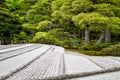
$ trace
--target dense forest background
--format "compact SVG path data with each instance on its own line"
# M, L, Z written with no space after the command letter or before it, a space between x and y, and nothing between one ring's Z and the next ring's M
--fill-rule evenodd
M119 46L120 40L120 0L0 0L0 44L4 44L29 43L36 43L49 44L62 46L66 48L77 49L86 54L97 55L97 54L104 55L108 54L111 55L120 55L120 44Z

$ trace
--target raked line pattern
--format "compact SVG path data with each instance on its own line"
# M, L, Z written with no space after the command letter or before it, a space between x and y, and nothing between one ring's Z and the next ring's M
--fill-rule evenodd
M120 57L115 57L109 56L105 57L101 56L92 56L84 55L73 52L66 51L64 48L57 46L53 45L37 44L19 44L12 47L9 47L13 45L10 45L0 46L0 80L42 80L120 80L120 75L119 77L120 71Z

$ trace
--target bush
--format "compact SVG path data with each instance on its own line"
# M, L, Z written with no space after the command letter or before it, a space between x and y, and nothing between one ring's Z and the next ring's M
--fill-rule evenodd
M98 45L93 45L95 46L83 46L82 45L81 50L91 51L90 50L96 51L100 51L101 49L102 48Z
M104 48L108 47L114 43L102 43L98 45L101 47L99 48Z
M102 49L110 46L112 44L110 43L102 43L98 45L87 46L83 46L82 45L81 50L85 50L90 51L88 50L98 51L102 50Z
M100 51L80 51L80 53L92 56L106 56L107 54Z
M91 46L83 46L79 49L83 50L87 50L86 51L92 50Z
M120 44L115 44L117 45L112 45L107 48L104 48L102 51L107 54L113 56L120 56Z
M63 46L64 48L69 49L78 49L79 43L80 45L80 40L79 40L72 38L65 38L62 40Z

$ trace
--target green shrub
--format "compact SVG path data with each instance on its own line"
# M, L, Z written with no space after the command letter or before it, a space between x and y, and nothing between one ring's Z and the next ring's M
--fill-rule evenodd
M82 50L90 51L89 50L97 51L101 50L101 47L98 45L94 45L92 46L82 46L81 49Z
M64 46L62 47L73 49L71 48L75 49L78 49L78 47L80 43L80 41L76 39L72 38L64 38L63 41L62 41Z
M106 56L107 54L100 51L80 51L80 53L92 56Z
M86 50L87 51L92 50L91 46L83 46L82 45L81 50Z
M96 51L100 51L101 49L100 45L94 45L93 47L92 45L92 50Z
M83 46L82 45L81 50L85 50L90 51L88 50L98 51L102 50L102 49L110 46L112 44L110 43L102 43L98 45L85 46Z
M111 43L103 43L99 44L100 48L105 48L110 46L111 45L113 44Z
M107 48L104 48L102 51L107 54L113 56L120 56L120 44L115 44L117 45L112 45Z

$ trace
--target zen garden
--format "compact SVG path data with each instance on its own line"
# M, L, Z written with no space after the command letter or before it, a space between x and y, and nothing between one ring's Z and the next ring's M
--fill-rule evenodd
M120 0L0 0L0 43L1 45L12 44L33 43L44 44L48 44L52 45L61 46L68 50L78 52L89 55L102 56L120 56Z
M0 0L0 80L120 80L120 0Z

